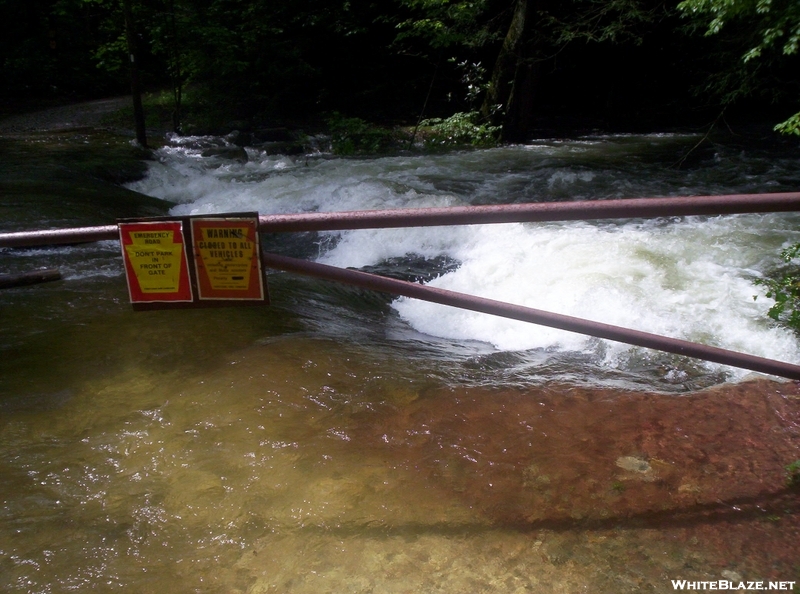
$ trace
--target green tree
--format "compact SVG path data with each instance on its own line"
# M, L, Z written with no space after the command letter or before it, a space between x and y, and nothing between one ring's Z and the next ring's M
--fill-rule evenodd
M746 96L765 86L778 99L786 88L798 98L798 49L800 45L800 3L795 0L683 0L677 7L686 15L693 18L695 28L703 30L706 36L726 36L726 41L732 44L738 54L731 61L732 66L715 78L709 89L721 95L724 103L732 103L741 97ZM800 135L800 111L777 125L775 129L783 133ZM770 69L787 65L794 74L776 79L768 75ZM729 56L731 50L725 50Z
M124 87L124 80L114 73L96 68L92 57L94 49L103 41L102 23L108 14L104 8L79 0L0 0L0 77L3 81L0 87L0 96L10 103L30 104L31 100L66 98L82 99L95 93L100 94L118 92Z
M501 103L491 94L499 89L498 99L504 99L505 125L513 128L504 135L511 140L522 139L529 128L534 114L536 97L546 84L544 74L545 68L561 61L577 60L592 63L591 54L610 48L640 46L646 36L652 34L653 24L665 16L665 9L661 0L571 0L567 2L557 2L553 0L516 0L513 17L493 71L490 88L484 108L485 113L493 103ZM604 71L606 77L613 78L613 65L605 64ZM574 87L581 88L580 81L574 81Z
M548 74L557 69L556 60L585 59L591 52L576 52L566 58L565 48L576 46L631 44L639 44L647 29L664 11L662 3L656 0L570 0L566 2L551 0L398 0L414 15L398 24L401 31L398 41L414 37L428 40L431 47L443 49L457 56L454 62L474 60L477 55L488 65L480 110L483 121L502 125L504 138L511 141L524 140L530 132L537 113L537 101L546 89ZM580 81L572 81L573 86L579 86Z

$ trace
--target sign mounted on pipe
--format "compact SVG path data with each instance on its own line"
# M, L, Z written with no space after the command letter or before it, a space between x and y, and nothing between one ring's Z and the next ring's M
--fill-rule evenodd
M194 300L190 279L185 237L181 221L166 220L154 221L141 221L119 222L119 232L131 304L156 303L190 303Z
M128 220L119 221L119 234L131 302L135 310L240 305L268 305L268 296L260 258L257 213Z
M255 290L256 280L263 282L262 272L254 276L253 267L262 260L258 255L249 256L251 265L248 278L245 254L258 254L258 232L287 232L450 225L632 218L653 218L671 216L707 216L733 214L800 211L800 192L769 194L609 200L574 202L472 206L461 207L267 215L250 214L249 228L240 227L237 221L226 227L229 237L217 237L212 220L228 220L240 215L220 215L216 217L186 217L181 219L182 231L188 235L193 252L189 274L193 292L190 306L200 303L211 305L238 298L226 296L231 291L242 297L241 302L267 303L265 284L262 298L254 299L244 296L247 290ZM441 291L428 287L386 278L347 270L321 272L318 264L264 255L275 268L339 280L348 277L360 286L531 322L739 367L794 379L800 379L800 366L651 334L497 302L492 302L464 294L440 295ZM77 243L114 239L118 231L116 226L0 234L0 247L20 247ZM142 303L141 308L159 307L164 304ZM202 285L204 296L199 299L194 298ZM191 222L204 220L206 227ZM219 238L221 245L209 245ZM181 302L166 305L181 306ZM247 239L239 242L246 233Z

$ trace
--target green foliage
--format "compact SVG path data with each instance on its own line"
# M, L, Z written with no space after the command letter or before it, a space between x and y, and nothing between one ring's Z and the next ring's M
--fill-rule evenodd
M545 20L557 45L563 45L572 41L621 43L619 42L630 41L637 45L641 45L646 29L658 18L663 16L664 10L662 5L648 8L645 3L638 0L575 0L572 8L563 14L547 13Z
M706 35L716 35L730 22L741 19L747 22L756 35L755 44L747 50L743 56L744 62L761 56L764 51L771 48L778 48L785 55L797 54L800 43L800 4L793 0L684 0L678 4L678 8L686 14L705 15L711 17L706 29Z
M458 46L479 47L497 38L498 33L490 28L484 17L487 9L488 0L398 0L400 4L411 10L414 16L403 20L396 24L398 32L395 42L417 38L425 41L431 48L438 49Z
M345 117L338 113L334 113L328 120L327 124L331 134L332 151L338 155L373 154L384 152L394 144L394 135L390 130L370 124L360 118L354 117Z
M774 129L782 134L791 135L796 135L800 136L800 111L783 122L776 125Z
M496 146L499 141L501 127L490 125L482 121L479 112L457 112L448 118L436 118L424 120L420 125L428 129L424 133L426 144L435 147L449 147L463 145L469 145L477 147L487 147Z
M476 107L479 103L488 86L486 68L479 62L472 62L465 60L459 62L452 57L449 62L454 63L462 74L460 80L466 87L465 99L470 108Z
M343 116L335 112L327 121L333 152L338 155L377 154L409 148L411 134L400 129L391 129L369 123L360 118ZM477 112L455 113L450 118L435 118L422 121L419 135L423 140L422 149L435 151L466 146L481 147L491 147L498 143L500 127L481 123Z
M800 458L791 463L785 467L786 473L786 477L787 485L791 488L796 488L800 487Z
M694 27L703 30L706 36L713 36L727 34L725 42L735 49L725 52L738 52L732 64L714 77L710 77L705 89L719 94L725 103L731 103L743 96L752 95L757 91L766 90L777 100L783 93L782 87L788 87L788 92L796 95L797 73L788 77L772 74L791 59L796 58L800 45L800 3L795 0L684 0L677 5L684 15L693 18ZM800 112L774 127L776 131L787 134L800 134Z
M800 330L800 275L794 269L780 274L774 278L756 279L755 284L766 288L766 296L775 300L775 304L768 310L768 316L774 320L785 323L796 330ZM788 264L800 256L800 242L782 251L781 258Z

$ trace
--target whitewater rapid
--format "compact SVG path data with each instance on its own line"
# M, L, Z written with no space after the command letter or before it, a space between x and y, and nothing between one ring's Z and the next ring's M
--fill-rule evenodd
M432 261L443 258L458 263L434 273L430 285L447 289L785 361L798 361L800 350L796 334L766 318L772 302L753 281L775 269L780 248L800 239L797 215L773 214L615 221L514 224L330 232L308 235L318 262L360 269L410 257ZM249 147L246 164L202 155L203 145L219 139L178 139L160 150L145 179L130 185L131 189L177 203L171 211L176 215L255 211L262 214L618 198L796 191L800 185L800 160L718 146L704 152L683 169L673 166L696 140L690 137L655 135L638 137L605 137L428 156L411 155L374 158L334 158L329 155L273 156ZM457 341L481 341L500 351L542 350L593 353L611 367L622 365L637 351L626 345L592 339L581 335L399 297L391 306L404 323L421 334ZM745 372L727 370L735 380Z

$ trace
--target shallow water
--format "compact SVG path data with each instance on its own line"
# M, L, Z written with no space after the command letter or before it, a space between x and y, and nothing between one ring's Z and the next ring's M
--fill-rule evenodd
M797 580L800 528L796 492L787 488L786 465L800 457L800 402L796 384L746 380L735 370L449 311L287 274L270 274L271 307L137 313L130 311L116 242L87 246L0 251L0 266L12 270L59 265L65 281L0 292L0 590L12 592L127 591L220 592L669 592L672 579ZM797 337L767 322L752 279L772 271L780 245L797 238L794 214L695 219L503 226L264 237L269 250L393 275L788 360L797 360ZM781 149L717 145L692 154L682 170L669 168L698 140L687 136L596 138L422 158L338 159L316 154L292 160L251 151L247 165L199 157L198 147L217 139L190 139L168 145L137 190L175 201L176 213L251 210L272 212L760 191L796 191L800 186L800 160Z

